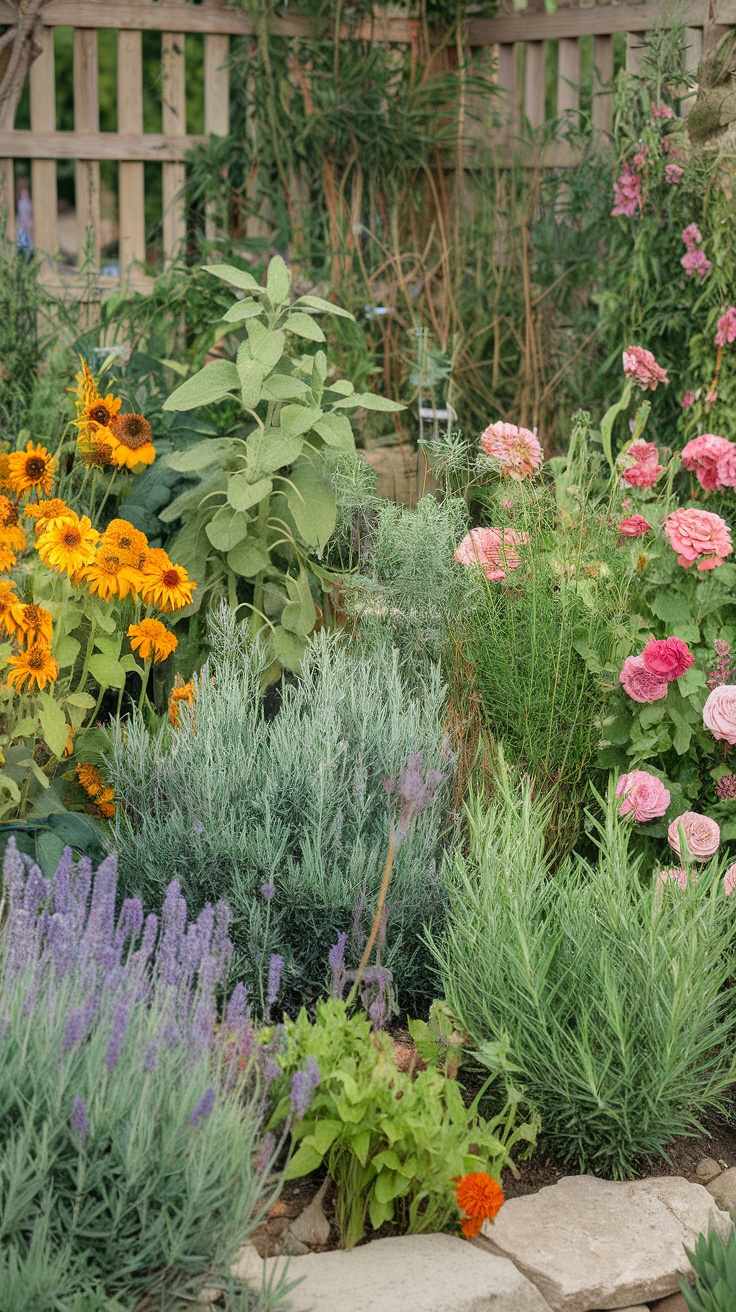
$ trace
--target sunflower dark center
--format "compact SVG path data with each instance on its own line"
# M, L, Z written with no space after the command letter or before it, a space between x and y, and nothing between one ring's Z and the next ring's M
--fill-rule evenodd
M39 457L31 457L26 462L26 474L28 478L35 481L39 479L44 475L46 468L46 463L44 459Z
M111 417L110 412L104 404L100 404L92 409L90 413L90 418L95 422L103 426L107 426Z
M135 414L128 414L116 417L113 421L113 429L117 437L132 450L138 449L152 440L152 431L149 423L143 416Z
M178 586L180 582L178 571L174 569L165 570L162 576L162 581L165 587L169 588L173 588Z
M71 547L78 545L80 539L78 531L75 528L71 527L63 532L63 541L66 546Z
M43 669L45 662L45 658L44 653L40 650L32 647L28 657L28 664L31 669L38 670Z

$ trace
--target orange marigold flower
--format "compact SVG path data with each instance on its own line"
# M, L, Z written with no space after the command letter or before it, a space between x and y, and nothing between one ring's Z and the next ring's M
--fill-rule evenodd
M114 464L112 453L113 448L109 429L100 429L85 437L81 435L77 447L80 458L87 467L95 469L111 469Z
M196 699L196 689L192 680L185 684L178 673L169 701L169 721L174 728L179 728L179 705L184 702L191 706Z
M47 497L51 491L55 461L50 453L41 445L36 445L29 440L25 451L11 453L8 457L9 472L7 483L13 493L20 497L30 492L41 492Z
M26 545L26 535L19 521L19 514L17 505L6 496L0 494L0 537L6 545L18 551L23 550Z
M504 1194L499 1184L485 1172L480 1171L467 1174L454 1182L458 1206L467 1215L462 1221L462 1234L469 1238L478 1235L485 1220L493 1220L499 1211L505 1200Z
M152 657L157 662L166 659L176 648L178 644L178 639L161 621L154 619L144 619L138 624L131 625L127 631L133 650L138 652L142 659L147 660Z
M14 567L17 562L17 554L8 546L4 542L0 541L0 573L5 573Z
M148 552L143 568L143 600L148 605L152 605L165 613L177 610L191 603L193 591L196 587L196 583L189 581L188 574L182 567L172 564L164 550L153 549Z
M101 550L110 550L120 557L123 563L138 569L142 568L145 562L148 549L148 542L145 534L124 519L113 519L105 530L101 543Z
M27 502L24 507L24 514L32 518L35 522L35 531L38 536L47 528L64 518L76 518L75 512L66 503L63 499L57 498L43 499L37 502Z
M0 580L0 630L10 637L14 636L18 629L18 623L14 611L19 602L15 589L15 583L10 580Z
M76 773L78 782L87 794L93 799L99 796L103 791L105 787L102 777L99 770L95 765L81 763L76 766Z
M113 436L112 453L113 462L120 467L132 469L139 464L151 464L155 458L152 429L148 421L141 415L132 413L115 415L110 421L107 429Z
M94 561L99 534L92 526L90 520L85 515L80 519L74 511L69 511L66 517L51 521L48 526L41 534L37 542L38 553L45 564L60 573L65 572L74 578L87 565Z
M83 578L88 584L92 593L96 593L104 600L108 600L114 596L119 596L122 600L129 595L138 596L142 585L142 577L140 571L125 563L117 553L107 550L100 550L95 553L93 560L82 573Z
M112 802L106 800L98 799L96 803L97 806L102 815L109 819L113 818L116 813L116 805ZM112 790L107 790L111 792L112 794Z
M58 676L58 662L52 657L47 643L37 642L10 658L8 663L12 668L7 677L7 682L21 692L24 682L28 681L28 690L31 691L34 685L43 690L47 683L54 683Z
M20 639L28 641L32 644L40 641L50 644L52 636L52 617L49 611L37 604L18 604L13 607L13 617L16 623Z

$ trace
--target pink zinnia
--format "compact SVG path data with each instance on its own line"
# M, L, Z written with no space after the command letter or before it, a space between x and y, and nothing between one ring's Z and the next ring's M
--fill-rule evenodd
M688 442L681 452L683 468L695 473L699 483L706 490L718 489L723 485L719 471L721 461L726 460L726 468L730 470L731 466L728 462L728 458L736 454L736 447L728 440L718 435L705 433Z
M665 166L664 173L664 179L667 184L680 185L684 174L684 169L680 166L674 163L670 163Z
M720 315L717 324L717 331L715 337L715 344L722 347L728 344L732 344L736 339L736 307L730 305L721 317Z
M728 896L736 889L736 864L733 865L725 872L723 880L723 887L725 895Z
M686 254L681 258L680 262L685 271L687 276L691 276L697 273L699 277L704 278L710 270L712 266L702 250L688 250Z
M651 530L651 526L645 518L638 514L636 514L622 521L618 526L618 532L622 537L635 538L643 535Z
M489 581L499 581L506 577L507 572L518 567L521 563L521 557L515 548L529 541L529 533L518 533L510 529L492 527L486 528L473 528L462 540L455 551L455 559L466 566L479 565Z
M640 823L645 823L649 820L660 817L665 814L669 806L671 795L659 778L645 771L635 770L620 776L616 788L616 796L624 798L619 813L622 817L629 813L633 814L635 820Z
M638 703L651 703L661 700L667 696L669 684L668 680L650 672L644 663L641 656L628 656L625 661L621 671L619 680L627 694Z
M693 405L696 399L695 394L688 389L683 396L681 403L682 408L687 408Z
M687 811L672 821L668 828L668 842L678 855L690 855L698 861L708 861L717 850L720 844L720 829L717 823L710 818L698 813ZM682 854L680 832L681 827L684 833L687 852Z
M479 439L482 451L499 465L501 473L518 481L522 480L541 466L543 456L542 449L535 433L523 427L499 421L488 426Z
M693 507L678 509L667 516L664 525L664 532L677 555L677 563L687 568L697 561L696 569L701 571L717 568L733 550L729 527L719 515Z
M729 442L729 449L722 454L718 462L717 472L718 478L718 485L722 488L736 488L736 445Z
M647 488L653 486L664 471L663 467L659 465L656 444L639 440L631 443L624 454L627 459L633 460L634 464L623 470L623 480L632 486Z
M681 237L688 251L692 251L701 244L703 239L700 231L696 224L692 223L682 230Z
M625 375L637 381L642 390L656 390L659 383L668 384L667 370L658 365L653 354L649 351L639 346L629 346L623 353L623 367Z
M678 680L694 664L694 658L687 644L676 636L663 639L650 639L642 651L641 656L646 668L652 673L668 681Z
M628 165L624 165L623 173L614 182L614 206L611 211L611 216L620 216L633 217L641 206L641 176L633 170Z

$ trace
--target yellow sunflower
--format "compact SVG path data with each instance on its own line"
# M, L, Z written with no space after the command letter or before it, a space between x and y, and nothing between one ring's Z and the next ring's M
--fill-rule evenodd
M30 492L42 493L47 497L51 491L55 461L43 446L34 444L29 440L25 451L11 453L8 457L9 472L7 482L10 489L18 497Z
M98 532L93 528L89 519L85 516L80 519L75 512L70 511L67 517L54 521L40 536L37 543L38 552L44 563L60 573L66 572L73 578L95 558L95 551L99 536Z
M0 495L0 539L7 545L17 551L22 551L26 546L26 535L19 521L19 512L16 504L4 495Z
M179 709L182 702L192 706L196 699L196 689L193 681L184 683L181 676L177 674L175 680L175 685L171 693L169 701L169 721L174 728L179 728Z
M109 469L114 466L113 455L113 441L112 436L107 429L100 429L82 439L81 434L78 444L78 452L81 459L86 466L96 469Z
M10 580L0 580L0 630L10 637L14 636L18 629L18 623L14 611L18 604L18 599L15 589L15 583Z
M39 642L50 644L52 636L52 617L49 611L37 604L18 604L14 607L13 614L19 633L19 640L32 644Z
M48 643L38 642L19 652L17 656L10 657L8 664L13 667L7 677L7 682L21 692L24 682L28 681L28 691L31 691L34 685L43 691L47 683L54 683L58 676L58 662L52 657Z
M152 429L148 421L141 415L131 413L115 415L111 420L108 429L114 440L112 452L113 462L118 466L132 469L139 464L151 464L155 458Z
M9 465L9 457L6 451L2 451L0 454L0 486L6 486L8 479L10 470Z
M32 503L27 503L24 507L24 514L32 518L35 523L35 530L37 535L61 519L75 518L75 512L60 498L47 499Z
M93 431L97 429L108 429L113 418L119 411L122 403L120 398L109 394L103 398L96 394L92 396L82 410L79 422L95 427Z
M17 556L13 550L8 546L4 542L0 541L0 574L5 573L14 567L17 562Z
M93 560L83 572L82 577L88 584L92 593L97 593L102 600L108 600L114 596L119 596L122 600L129 595L138 596L142 586L142 576L139 570L125 563L117 553L101 549L95 553Z
M165 613L177 610L191 603L193 591L197 585L189 581L187 571L171 562L165 552L160 549L153 549L148 552L143 568L143 600L148 605L152 605Z
M131 625L127 631L133 650L138 652L143 660L149 660L152 655L155 662L163 661L178 647L178 639L161 621L154 619L144 619L138 624Z
M113 519L106 528L101 541L101 550L109 550L117 554L124 563L138 569L142 568L146 559L148 548L148 542L145 534L123 519Z

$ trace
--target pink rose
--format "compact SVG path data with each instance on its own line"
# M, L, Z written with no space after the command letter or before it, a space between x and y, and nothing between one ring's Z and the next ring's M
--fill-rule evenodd
M462 540L455 551L455 559L466 566L479 565L490 582L504 579L509 571L518 567L521 563L521 557L515 548L529 541L529 533L518 533L510 529L490 527L472 529Z
M680 185L682 181L684 170L682 167L674 163L670 163L665 166L664 173L664 181L669 184Z
M728 344L732 344L736 339L736 307L730 305L721 317L720 315L717 324L717 330L714 341L716 345L722 347Z
M654 356L651 352L639 346L629 346L623 353L623 366L625 375L636 380L643 390L656 390L658 383L668 384L667 371L658 365Z
M672 547L677 553L677 563L687 568L697 561L696 568L700 571L716 568L722 564L724 559L733 549L729 528L719 515L693 507L675 510L665 520L664 531Z
M706 490L713 490L722 487L719 471L720 462L736 454L736 447L727 439L715 434L705 433L688 442L681 452L683 468L695 473L699 483Z
M682 230L681 238L688 251L691 251L701 244L703 239L700 231L696 224L692 223Z
M644 648L641 657L647 669L652 673L669 681L678 680L693 664L694 658L685 642L676 637L671 637L664 639L651 639Z
M503 421L498 421L486 427L479 440L481 451L498 466L501 474L520 482L542 465L543 456L542 449L535 432Z
M718 484L719 488L736 488L736 445L729 443L729 449L723 453L718 462L717 470Z
M710 270L712 265L702 250L693 249L687 251L685 255L681 258L680 262L685 271L687 276L692 276L697 273L699 277L704 278Z
M723 887L725 895L729 896L736 888L736 864L733 865L725 872L723 880Z
M720 828L714 820L698 813L687 811L675 819L668 827L668 843L680 855L689 855L699 861L707 861L714 855L720 844ZM686 853L681 853L680 827L685 832Z
M633 538L641 536L646 533L651 531L651 526L645 518L638 513L618 523L618 533L623 537Z
M682 408L687 408L693 405L696 399L695 394L691 390L687 390L684 394L681 403Z
M687 886L687 872L681 869L669 868L659 872L659 878L662 883L675 882L684 890Z
M659 778L645 771L635 770L620 776L616 788L616 796L624 798L619 813L622 817L631 812L635 820L641 823L664 815L670 803L670 793Z
M712 689L705 703L703 710L703 721L705 726L713 735L715 739L727 742L732 746L736 744L736 684L720 684Z
M666 697L668 692L668 680L650 672L645 665L641 656L628 656L625 661L621 671L619 680L625 691L632 699L639 703L653 703Z

